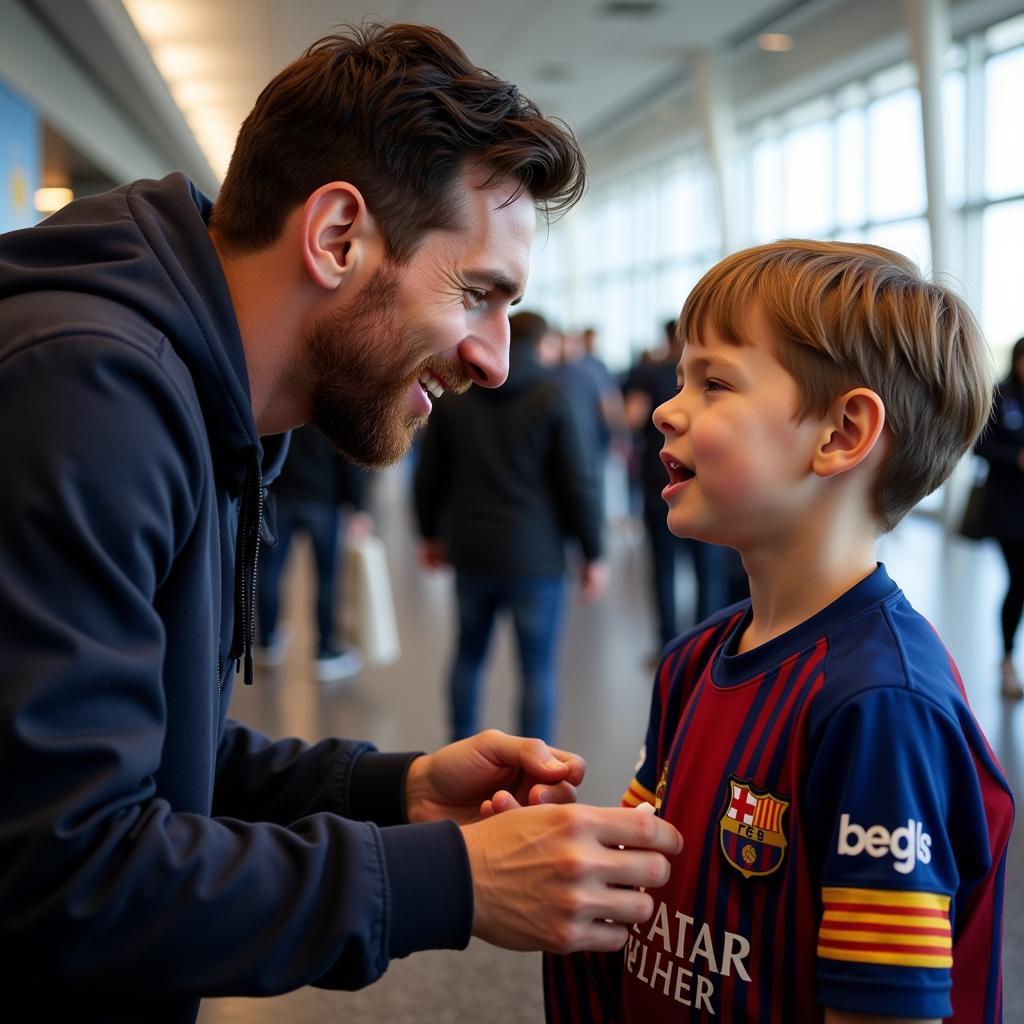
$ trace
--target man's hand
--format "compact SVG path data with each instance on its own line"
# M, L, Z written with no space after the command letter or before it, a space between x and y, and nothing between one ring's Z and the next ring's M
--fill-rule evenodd
M514 809L462 827L472 870L474 898L474 935L503 948L567 953L582 950L615 951L624 945L630 925L647 920L654 910L652 897L636 887L657 887L668 881L671 857L682 849L682 837L667 821L627 808L600 808L583 805L552 805Z
M547 746L543 741L512 736L492 729L413 760L406 778L406 812L410 823L452 818L461 824L477 821L490 811L490 798L499 790L508 791L518 804L565 803L576 801L576 789L585 773L585 763L577 755Z

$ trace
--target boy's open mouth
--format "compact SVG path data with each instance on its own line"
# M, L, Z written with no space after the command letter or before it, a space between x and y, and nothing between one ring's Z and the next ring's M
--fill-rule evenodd
M667 470L670 483L673 484L685 482L691 479L695 476L695 472L665 452L661 452L661 459Z

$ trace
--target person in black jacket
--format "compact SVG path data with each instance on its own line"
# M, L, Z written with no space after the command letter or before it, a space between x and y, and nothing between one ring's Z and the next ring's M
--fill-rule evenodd
M244 124L215 207L180 173L76 201L39 226L0 236L0 427L5 482L0 501L0 963L5 1020L192 1022L204 995L269 995L310 983L337 989L370 984L398 957L426 948L464 947L472 934L515 949L615 948L654 905L633 887L665 876L681 839L670 825L618 810L569 805L584 768L576 755L492 731L424 755L380 753L364 741L273 741L226 717L236 669L250 681L264 486L276 471L283 444L273 437L312 420L349 456L374 466L399 458L440 391L499 385L507 374L507 315L526 278L537 204L569 206L585 184L577 143L507 83L474 67L450 38L424 26L371 26L321 40L268 84ZM540 806L486 818L490 796L505 788Z
M504 609L510 613L517 638L521 677L520 732L550 740L555 732L557 689L556 662L563 618L566 537L576 539L581 547L581 599L591 601L603 591L607 574L601 558L602 516L593 459L588 456L570 400L554 372L540 365L538 349L549 329L542 316L526 311L512 316L509 377L501 389L488 392L475 390L441 405L429 422L424 435L415 481L416 512L422 537L421 556L428 569L450 562L455 568L459 634L450 674L451 733L455 740L471 735L478 727L480 679L496 617Z
M357 674L364 665L359 650L346 645L338 634L336 604L338 581L344 567L344 550L339 541L347 529L362 535L373 526L365 511L366 472L339 454L316 426L306 426L292 432L287 458L271 490L275 510L274 523L275 543L270 547L258 578L257 661L267 668L280 666L291 637L279 620L281 577L292 538L298 532L305 532L311 540L316 570L316 626L317 638L315 674L318 682L331 683Z
M1013 660L1016 633L1024 610L1024 337L1013 345L1009 373L998 387L988 428L976 445L976 452L989 463L989 471L984 490L983 533L996 539L1005 558L1009 578L1008 587L1001 609L1001 624L1003 643L1003 658L1000 669L1002 695L1011 699L1024 698L1024 690Z

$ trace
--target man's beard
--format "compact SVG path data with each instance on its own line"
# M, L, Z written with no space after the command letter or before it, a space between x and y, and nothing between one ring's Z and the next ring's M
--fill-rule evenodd
M431 360L409 368L410 355L426 347L416 329L398 324L393 312L397 286L397 273L391 268L378 269L351 309L327 314L314 324L306 338L312 375L312 420L334 445L351 460L373 469L397 462L409 449L416 431L425 423L426 417L409 418L406 409L408 391Z

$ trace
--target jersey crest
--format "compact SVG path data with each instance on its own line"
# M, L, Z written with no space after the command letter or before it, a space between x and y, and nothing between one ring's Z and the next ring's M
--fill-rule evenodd
M783 828L783 818L790 803L768 792L755 791L749 782L731 776L726 786L724 810L719 822L720 847L726 861L746 879L769 875L777 871L783 862L788 844Z

